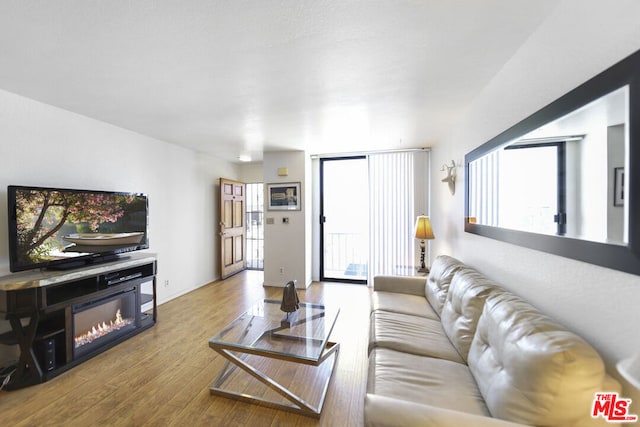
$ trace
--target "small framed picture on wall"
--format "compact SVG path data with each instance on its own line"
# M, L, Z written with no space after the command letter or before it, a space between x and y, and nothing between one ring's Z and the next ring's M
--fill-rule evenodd
M301 197L300 182L294 183L279 183L267 184L268 210L301 210Z
M624 188L624 184L625 176L623 167L615 167L614 170L614 206L624 206L625 193Z

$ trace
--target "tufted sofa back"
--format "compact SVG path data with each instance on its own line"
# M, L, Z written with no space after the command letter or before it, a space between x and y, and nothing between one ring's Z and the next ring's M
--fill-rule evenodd
M462 268L456 271L451 281L441 313L441 324L448 337L462 358L466 361L471 343L475 333L478 321L482 313L486 298L494 292L503 292L500 288L480 273L470 268Z
M445 302L451 281L455 273L460 269L466 267L460 261L452 257L444 255L439 255L434 261L431 267L425 286L425 295L429 303L437 314L440 316Z
M590 409L596 392L616 391L615 380L608 383L603 362L595 350L585 341L538 311L533 306L507 291L491 295L486 301L468 356L468 364L489 410L494 417L521 423L540 426L578 426L591 425Z

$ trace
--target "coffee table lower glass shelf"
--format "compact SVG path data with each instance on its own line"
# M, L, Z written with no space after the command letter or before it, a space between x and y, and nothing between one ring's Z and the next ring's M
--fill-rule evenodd
M280 300L264 299L256 304L209 340L209 346L228 360L210 388L211 394L240 400L304 415L319 418L338 355L339 344L328 340L340 310L328 308L321 304L301 303L297 311L288 315L280 310ZM267 387L256 387L255 380Z

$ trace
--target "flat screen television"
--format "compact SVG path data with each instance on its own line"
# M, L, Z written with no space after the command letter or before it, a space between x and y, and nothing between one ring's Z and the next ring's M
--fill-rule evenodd
M18 186L8 186L9 245L10 269L13 272L39 268L76 268L87 264L110 260L123 253L140 250L148 248L148 200L145 194L132 193Z

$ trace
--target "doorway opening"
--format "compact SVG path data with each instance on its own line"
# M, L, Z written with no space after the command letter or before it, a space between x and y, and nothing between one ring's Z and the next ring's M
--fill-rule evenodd
M368 202L368 163L365 155L356 157L324 158L320 160L320 204L321 208L320 235L320 279L324 281L333 281L366 284L368 273L368 229L369 225Z
M555 234L561 236L566 235L568 222L567 207L566 141L558 142L518 144L506 147L504 151L502 166L508 172L501 175L500 188L502 199L514 202L500 211L500 222L503 227L545 234ZM536 176L534 180L524 178ZM505 175L512 179L504 179Z
M264 183L246 183L246 247L247 251L246 256L246 268L253 270L264 270Z

